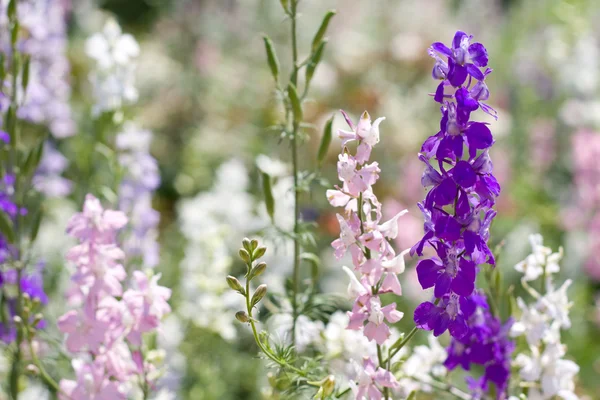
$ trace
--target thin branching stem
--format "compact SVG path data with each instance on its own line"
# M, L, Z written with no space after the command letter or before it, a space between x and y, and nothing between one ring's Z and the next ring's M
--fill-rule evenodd
M299 193L298 153L298 138L299 128L301 121L297 120L297 115L294 113L287 113L293 117L292 126L291 144L294 190L294 251L292 296L292 329L291 333L292 341L295 345L296 329L297 319L299 315L298 308L298 299L300 275L300 240L299 236L300 224ZM297 17L297 0L292 0L290 9L291 29L293 68L290 80L293 85L296 86L299 66L298 65L297 31L296 27Z

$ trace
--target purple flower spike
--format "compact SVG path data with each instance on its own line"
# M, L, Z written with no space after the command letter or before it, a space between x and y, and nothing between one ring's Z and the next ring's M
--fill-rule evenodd
M468 384L475 398L484 398L493 382L497 389L498 399L504 398L510 374L510 356L515 344L508 339L509 322L504 324L490 312L486 298L475 289L476 273L483 263L494 265L495 261L488 244L490 226L496 214L493 207L501 189L493 173L493 166L488 151L494 143L492 132L486 123L471 120L471 114L480 109L496 118L496 111L484 103L490 95L485 79L493 71L489 68L480 70L488 65L487 49L480 43L470 43L472 36L458 30L450 47L438 42L431 45L429 53L435 60L433 77L440 80L433 99L441 105L440 131L426 140L419 156L425 167L421 182L429 191L424 201L418 205L425 219L423 237L410 251L422 256L425 246L434 248L438 256L419 261L416 268L419 282L423 289L433 288L434 300L422 303L415 309L414 320L417 328L432 331L436 337L448 330L452 338L445 364L449 370L459 366L468 371L473 363L484 367L484 375L480 379L468 378Z
M422 146L419 158L426 166L420 183L429 191L424 201L419 206L425 220L423 237L410 251L421 256L426 245L435 249L437 256L419 261L417 268L418 279L423 289L433 288L434 300L420 304L415 313L415 321L418 327L439 335L447 330L457 339L468 336L470 329L466 322L475 311L477 304L473 297L477 271L485 262L494 265L494 258L488 246L489 228L496 213L492 210L501 188L493 174L493 166L488 151L495 142L488 124L471 119L472 115L477 109L495 116L495 111L485 103L490 94L485 80L492 71L488 66L488 50L480 43L471 43L472 36L462 31L457 31L450 47L437 41L430 46L429 54L435 61L433 77L440 80L433 99L441 105L440 131L428 138ZM457 356L457 365L467 365L464 359ZM490 373L503 374L491 369Z

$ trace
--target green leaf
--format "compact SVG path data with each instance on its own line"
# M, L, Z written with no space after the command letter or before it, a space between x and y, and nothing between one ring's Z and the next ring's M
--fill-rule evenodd
M289 83L287 92L290 102L292 106L292 109L294 116L295 123L299 124L303 117L303 113L301 104L298 95L296 88L292 83Z
M416 398L417 392L413 390L409 395L406 400L415 400Z
M28 154L23 167L23 173L25 176L29 176L33 174L36 170L38 166L41 159L43 153L44 143L40 142L36 147L31 150Z
M30 71L30 57L28 54L24 59L23 65L22 78L22 87L24 92L26 93L27 87L28 87Z
M327 154L332 138L332 127L334 116L333 116L326 122L318 151L317 159L319 167L320 167Z
M275 202L272 191L271 182L271 178L267 173L262 172L263 193L267 212L273 223L274 221L274 214Z
M5 68L5 57L4 53L0 53L0 81L4 81L6 73Z
M312 44L312 52L315 53L317 49L320 45L327 30L330 21L332 17L336 14L336 10L329 10L325 15L318 30L313 39Z
M9 217L3 212L0 212L0 233L2 233L8 241L10 243L14 243L15 241L15 237L13 227L13 223Z
M7 15L9 19L10 20L11 20L15 17L16 13L17 0L10 0L9 4L7 8Z
M318 277L319 269L321 265L320 259L319 258L316 254L312 253L303 253L300 255L300 259L309 262L311 265L311 278L314 284L315 283L316 283Z
M20 28L20 26L18 20L15 20L12 28L11 35L11 42L13 46L15 46L17 41Z
M309 63L306 68L305 74L306 82L306 86L309 86L312 79L317 66L321 60L324 49L328 41L322 41L319 45L315 52L312 54L311 59Z
M275 52L273 44L270 38L266 34L263 38L267 55L267 60L273 77L276 83L278 82L279 70L279 62Z
M280 0L280 3L286 14L289 13L289 0Z
M103 186L100 188L100 192L105 199L111 204L117 204L118 202L118 197L116 193L110 188L107 186Z
M32 223L30 236L31 242L35 242L36 239L39 232L39 229L41 224L43 213L41 207L35 214L33 218L33 222Z

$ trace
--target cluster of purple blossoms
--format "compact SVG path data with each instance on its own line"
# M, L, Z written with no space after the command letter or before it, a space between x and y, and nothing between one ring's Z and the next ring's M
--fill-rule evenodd
M486 48L480 43L469 43L472 37L458 30L450 48L439 42L432 45L429 52L436 61L432 74L434 78L441 80L434 95L435 101L440 103L442 115L439 132L426 140L422 147L419 157L426 165L421 184L430 189L425 199L419 206L425 218L424 236L411 250L411 254L423 255L424 246L431 246L438 255L421 261L417 265L418 278L423 289L434 288L435 301L424 302L417 307L414 316L415 323L421 329L432 330L436 337L448 330L453 337L462 340L469 332L468 319L469 297L474 291L478 265L484 263L495 264L494 258L487 244L490 224L496 213L492 208L501 188L492 173L492 164L488 152L494 141L487 124L470 120L471 113L480 108L485 112L495 117L496 111L482 102L489 98L489 91L485 83L485 77L491 73L490 67L483 72L479 69L487 66L488 60Z
M464 304L462 311L469 327L469 333L460 339L453 338L447 350L448 356L444 364L450 371L460 365L464 370L469 370L472 364L482 365L485 373L478 379L467 377L469 388L475 399L482 398L489 389L489 382L495 383L497 398L505 398L507 388L510 375L510 367L511 355L515 347L514 342L510 340L509 335L512 324L512 319L503 324L501 320L492 314L485 296L476 291Z
M20 281L16 269L10 269L0 272L0 286L5 287L14 287L20 285L22 293L29 295L33 299L38 299L43 305L47 304L48 299L43 289L42 272L44 264L39 262L34 271L27 273L23 272ZM12 343L16 338L16 328L13 322L13 317L17 315L17 305L16 290L3 290L3 308L0 312L8 317L0 325L0 339L6 343ZM13 200L15 179L15 175L7 172L2 178L0 185L0 211L13 220L19 216L27 213L25 209L18 206ZM0 234L0 263L5 263L17 257L18 255L17 250L4 236ZM42 330L45 326L45 322L43 320L35 326Z

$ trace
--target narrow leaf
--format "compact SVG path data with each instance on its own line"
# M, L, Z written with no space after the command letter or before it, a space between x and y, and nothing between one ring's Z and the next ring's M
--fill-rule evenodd
M309 86L312 79L317 66L321 60L324 49L328 41L322 41L316 50L312 55L310 63L307 65L305 73L306 81L306 85Z
M295 123L299 123L303 117L303 113L301 104L298 95L296 88L292 83L289 83L287 92L290 102L292 106L292 110L294 115L294 119Z
M275 201L272 192L271 181L271 177L267 174L263 172L262 175L263 191L266 208L268 214L272 222L274 222L274 215Z
M314 54L321 43L326 32L330 21L332 17L336 14L336 10L329 10L326 14L318 30L313 39L312 44L312 51Z
M42 213L43 215L42 209L40 209L35 213L31 228L30 238L32 243L36 240L38 234L42 219Z
M0 212L0 233L6 238L8 242L13 243L14 243L15 239L13 227L13 224L9 217L3 212Z
M26 56L24 59L23 65L22 80L22 87L25 94L28 86L30 73L30 56Z
M320 167L327 154L332 138L332 128L334 116L332 116L326 123L324 129L319 148L317 158L318 164Z
M270 38L266 34L263 38L265 45L269 67L271 71L273 77L276 83L278 82L279 70L279 62L275 52L273 44Z

